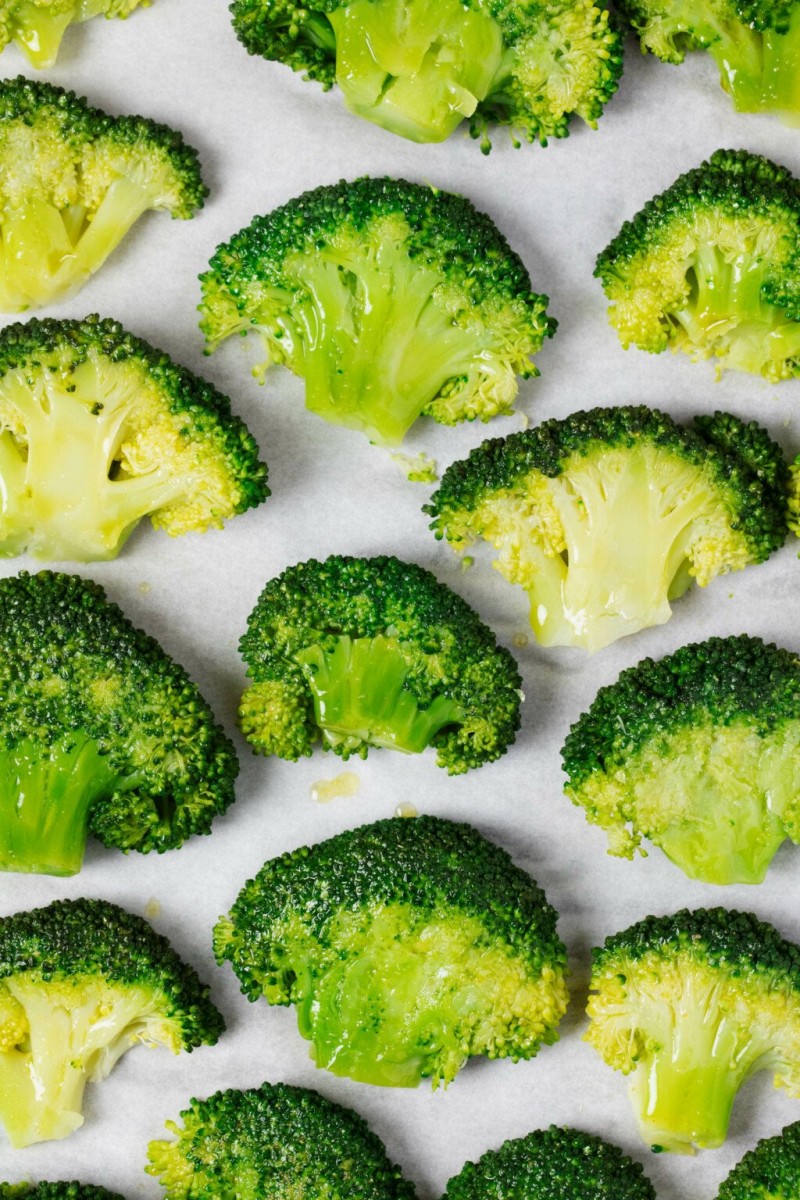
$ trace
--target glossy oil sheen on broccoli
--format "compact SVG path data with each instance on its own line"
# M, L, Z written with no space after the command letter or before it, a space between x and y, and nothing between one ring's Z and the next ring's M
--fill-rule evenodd
M241 698L240 721L243 732L257 751L293 760L310 753L321 733L323 746L346 759L354 754L365 757L371 745L417 754L430 745L436 748L438 764L454 775L499 758L514 739L519 723L521 681L515 660L465 602L424 568L386 556L369 559L334 555L323 562L312 560L291 567L266 585L250 617L240 646L253 682Z
M219 962L230 961L249 1000L264 996L270 1004L296 1005L300 1033L311 1041L313 1061L335 1074L378 1085L410 1087L429 1077L435 1085L450 1082L469 1057L528 1059L557 1038L557 1026L566 1009L565 949L556 932L556 914L532 878L513 864L507 853L468 825L424 816L382 820L267 862L255 879L245 884L231 912L215 927L215 951Z
M658 662L648 658L622 673L616 683L601 689L589 710L572 727L563 748L567 795L585 810L589 820L607 830L611 853L632 858L643 837L656 844L690 877L716 884L761 882L776 851L787 836L800 843L800 661L796 654L742 634L689 645Z
M476 1163L469 1162L447 1185L443 1200L590 1200L655 1200L655 1192L640 1165L628 1157L617 1147L596 1136L572 1129L552 1126L506 1142L499 1149L486 1152Z
M610 302L609 319L626 349L633 345L648 352L681 351L696 360L715 358L718 373L731 368L760 375L773 383L798 375L800 354L800 181L768 159L742 151L719 150L705 163L681 176L668 190L648 202L599 255L595 270Z
M104 1079L127 1050L136 1045L164 1046L176 1053L216 1042L225 1025L196 974L145 920L103 900L65 901L0 919L0 1118L14 1147L67 1137L84 1123L81 1111L85 1083Z
M496 566L506 580L524 587L530 599L530 622L542 645L574 645L595 651L621 637L670 619L671 601L681 596L694 581L704 587L719 574L763 561L785 541L788 467L779 446L755 423L746 424L725 412L696 418L691 429L677 425L668 415L640 406L590 410L482 444L465 459L450 466L426 510L434 519L431 528L461 552L482 537L498 551Z
M175 218L189 219L202 204L207 191L201 177L197 152L184 143L180 132L140 116L113 117L91 106L73 93L43 82L33 82L22 76L0 82L0 230L3 252L0 258L0 312L11 313L50 304L74 294L101 265L143 213L150 209L166 210Z
M783 940L774 928L749 914L717 908L649 918L607 939L603 947L593 952L592 989L588 1009L591 1023L585 1037L609 1065L630 1077L630 1096L644 1140L655 1149L693 1154L695 1148L716 1148L724 1143L734 1098L741 1085L757 1070L771 1070L775 1084L800 1099L800 947Z
M209 832L213 818L232 803L238 765L234 749L185 671L168 657L155 640L135 628L98 585L74 576L45 572L0 580L0 870L68 875L80 870L88 833L119 850L162 851L179 846L191 834Z
M91 316L82 321L32 320L0 330L0 557L27 552L41 559L87 561L114 558L141 519L149 515L153 525L172 535L204 531L262 501L268 494L265 465L259 461L257 445L242 421L231 413L230 402L210 384L171 362L167 355L128 333L116 321Z
M120 1195L101 1187L81 1183L77 1181L41 1181L35 1184L26 1182L18 1183L0 1183L0 1200L125 1200Z
M231 8L236 34L249 52L284 63L327 88L336 82L350 111L402 136L423 143L443 141L467 118L472 136L481 139L484 153L491 149L487 130L493 125L509 126L512 136L545 145L549 137L566 137L573 113L593 128L617 86L622 69L622 42L604 4L585 0L436 0L320 0L313 6L299 6L295 0L234 0Z
M722 85L740 112L775 111L795 125L800 117L800 5L794 0L672 0L618 0L620 9L639 37L643 52L651 52L664 62L682 64L688 51L707 50L718 66Z
M304 379L306 407L329 421L362 431L375 443L396 446L421 414L447 425L478 418L483 421L512 410L518 378L538 374L530 359L556 327L546 313L547 298L532 291L528 271L490 218L459 196L403 181L365 178L309 191L248 226L218 248L202 281L201 325L210 351L231 334L257 332L268 354L267 365L279 363Z
M800 1195L800 1122L785 1127L779 1135L763 1139L737 1163L721 1185L716 1200L796 1200Z
M0 0L0 52L11 42L19 48L33 67L46 69L55 63L63 36L70 25L80 23L97 16L109 18L127 18L138 6L147 7L151 0Z
M182 1124L166 1123L175 1140L150 1142L147 1172L159 1178L166 1191L167 1200L309 1200L414 1200L415 1191L388 1158L383 1144L356 1112L327 1100L311 1089L265 1083L257 1089L220 1091L205 1100L192 1100L189 1109L180 1114Z

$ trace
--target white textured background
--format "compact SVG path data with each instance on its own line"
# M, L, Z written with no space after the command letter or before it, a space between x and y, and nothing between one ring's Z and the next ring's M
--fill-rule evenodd
M0 1179L77 1178L154 1200L162 1189L142 1173L147 1145L195 1094L277 1080L313 1086L364 1114L418 1188L421 1200L434 1200L465 1160L549 1122L568 1123L604 1135L644 1162L662 1200L714 1197L718 1183L746 1149L800 1115L800 1106L774 1090L766 1074L748 1083L735 1106L728 1144L691 1160L651 1154L638 1138L623 1081L580 1038L590 946L648 913L719 903L751 909L800 942L800 851L785 845L762 887L717 889L688 881L657 852L632 864L606 857L604 839L561 795L559 749L569 725L622 667L710 635L747 631L799 649L797 543L793 540L767 563L685 597L668 625L614 645L591 660L581 651L518 650L527 695L522 732L506 760L452 780L427 755L407 759L381 751L354 766L362 781L359 795L321 806L309 797L312 783L340 772L339 760L320 753L295 765L254 758L239 738L242 766L237 803L207 837L159 859L90 847L82 874L70 880L0 876L0 914L78 895L106 897L142 914L152 897L162 906L156 925L209 981L230 1028L218 1046L175 1059L163 1051L133 1050L105 1083L87 1089L84 1128L68 1140L14 1152L0 1140ZM536 421L598 404L646 402L683 418L718 406L763 422L792 454L800 450L800 381L771 386L743 375L715 383L711 366L621 350L606 323L602 291L591 275L596 254L641 204L718 147L742 147L772 156L800 174L800 136L772 119L736 116L720 90L711 60L699 55L681 69L643 59L631 44L620 90L595 133L577 125L566 142L514 150L501 131L488 159L464 133L434 148L412 145L347 114L336 92L326 94L283 67L248 57L234 38L223 0L159 0L124 23L95 20L68 33L58 66L45 75L113 112L140 112L179 127L200 150L211 195L203 214L188 224L150 213L80 296L49 315L81 317L93 310L114 318L221 386L254 432L269 464L273 497L219 533L173 540L143 525L116 562L77 568L94 578L194 676L230 733L244 675L236 644L265 579L312 554L393 552L424 564L473 603L506 643L525 628L525 597L480 563L464 575L451 551L433 540L420 509L430 489L407 481L384 451L303 411L301 383L279 369L259 388L238 338L205 361L196 324L197 277L217 244L260 214L313 186L365 173L397 175L463 192L493 216L530 268L535 289L548 293L560 330L537 357L543 377L522 385L520 409ZM560 930L571 951L574 999L559 1042L528 1063L473 1061L446 1092L379 1090L314 1070L291 1011L245 1002L229 969L217 970L210 949L210 927L264 860L286 850L392 813L405 800L428 812L473 822L535 876L561 914ZM443 467L488 436L485 427L438 428L423 421L406 444L409 451L427 450ZM2 55L6 75L22 70L22 58L11 48ZM511 417L490 426L494 435L520 427ZM33 564L7 560L3 574Z

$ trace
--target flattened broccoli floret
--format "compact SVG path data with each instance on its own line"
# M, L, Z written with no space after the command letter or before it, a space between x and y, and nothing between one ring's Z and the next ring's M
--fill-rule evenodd
M296 1005L300 1033L312 1042L313 1061L336 1074L381 1086L416 1086L423 1077L448 1084L469 1057L528 1059L557 1038L557 1026L566 1009L565 949L556 932L556 914L532 878L513 864L507 853L468 825L422 816L379 821L267 862L255 879L245 884L231 912L215 927L215 952L219 962L230 961L249 1000L264 996L270 1004Z
M752 1151L747 1152L722 1183L716 1200L795 1200L800 1194L800 1122L785 1127L779 1135L761 1140Z
M773 1070L775 1085L800 1099L800 947L783 940L775 929L750 914L717 908L648 918L607 939L603 947L593 952L592 990L588 1007L591 1023L585 1037L609 1065L630 1077L630 1096L644 1140L654 1149L693 1154L695 1148L716 1148L724 1143L735 1094L747 1078L758 1070Z
M601 689L590 708L572 727L563 748L567 795L609 834L610 853L632 858L643 836L658 846L690 877L717 884L761 882L776 851L787 836L800 843L800 660L797 655L743 634L689 645L658 662L648 658L622 673L616 683Z
M149 209L166 210L175 218L188 219L202 206L207 190L202 181L197 153L176 130L140 116L111 117L70 92L43 82L34 82L22 76L0 82L0 230L3 252L0 256L0 312L18 312L62 300L75 293L102 264L141 215Z
M492 125L509 126L512 136L546 145L549 137L567 137L573 113L593 128L617 87L622 68L622 42L605 5L587 0L550 0L528 4L527 0L436 0L321 0L314 6L299 7L295 0L235 0L231 6L235 31L249 53L284 63L328 88L337 83L350 111L415 142L442 142L467 118L472 137L481 137L484 154L492 147L486 131Z
M162 851L179 846L189 835L209 832L212 819L232 803L238 765L234 749L186 672L166 655L155 640L135 628L98 585L74 576L44 572L0 580L0 870L69 875L80 870L88 831L105 844L124 850Z
M0 557L28 552L41 559L87 561L113 558L144 516L171 535L204 531L264 500L269 494L266 466L259 461L257 445L242 421L231 413L230 401L207 382L171 362L167 355L128 333L117 322L92 315L81 321L33 320L0 330Z
M442 1200L586 1200L655 1200L655 1193L641 1166L628 1157L617 1147L596 1136L572 1129L553 1127L535 1131L524 1137L506 1141L497 1151L489 1150L475 1163L467 1163L459 1174L449 1181Z
M522 585L529 594L531 627L542 645L575 645L594 651L621 637L670 619L671 601L683 595L693 581L704 587L719 574L763 561L785 541L789 468L778 445L755 423L746 424L725 412L695 419L693 429L679 426L663 413L640 406L590 410L484 443L462 461L452 464L425 510L434 518L431 528L461 552L481 536L499 551L496 567L508 581Z
M80 23L97 16L109 18L127 18L138 6L148 7L151 0L0 0L0 52L11 42L19 48L33 67L46 69L55 63L63 36L70 25Z
M365 758L371 745L418 753L430 745L437 749L437 763L456 775L502 756L518 730L522 682L514 659L466 603L425 569L387 556L368 559L334 555L323 562L310 560L290 568L266 585L251 615L240 646L253 682L242 698L239 715L243 732L257 751L294 760L309 754L321 733L323 746L346 759L355 754Z
M57 901L47 907L0 918L0 1118L14 1147L66 1137L82 1125L81 1106L85 1083L105 1078L125 1051L137 1044L166 1046L175 1053L216 1042L225 1025L196 974L145 920L103 900Z
M123 1197L102 1187L81 1183L77 1181L41 1181L35 1184L26 1182L18 1183L0 1183L0 1200L124 1200Z
M374 443L397 445L421 414L447 425L474 419L485 421L512 410L518 379L539 374L530 359L557 325L546 313L547 298L532 291L529 273L490 218L459 196L403 181L367 178L314 189L260 218L218 248L202 281L201 325L210 351L233 333L257 332L268 352L267 366L280 363L305 380L306 407L328 421L364 432Z
M314 1090L266 1083L257 1089L220 1091L205 1100L192 1100L190 1108L181 1113L182 1127L171 1121L166 1124L177 1140L150 1142L147 1173L159 1177L169 1200L214 1200L235 1196L239 1200L391 1200L414 1200L415 1190L388 1159L383 1144L354 1111L323 1098Z
M695 360L715 357L718 373L729 368L759 374L774 383L800 373L800 181L768 159L742 151L719 150L705 163L681 176L668 190L648 202L599 255L595 270L611 303L608 316L626 350L632 345L648 352L683 351Z

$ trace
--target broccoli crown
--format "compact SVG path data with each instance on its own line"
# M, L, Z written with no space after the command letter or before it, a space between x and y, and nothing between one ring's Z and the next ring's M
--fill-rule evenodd
M265 1083L257 1089L219 1091L206 1100L191 1100L189 1109L180 1114L183 1128L170 1121L167 1126L177 1140L150 1142L147 1173L159 1177L170 1200L281 1200L289 1194L297 1200L398 1200L414 1200L415 1190L388 1159L382 1142L355 1111L327 1100L311 1089Z
M104 1188L75 1181L41 1181L35 1184L27 1182L13 1183L0 1183L0 1200L124 1200L121 1196Z
M742 1083L758 1069L774 1070L775 1084L800 1097L800 947L785 941L774 928L750 914L716 908L648 918L611 937L593 953L592 988L588 1009L591 1022L586 1038L611 1066L630 1076L631 1097L645 1140L655 1148L690 1153L695 1147L712 1148L723 1144L735 1095Z
M617 1147L594 1135L554 1125L519 1138L506 1141L499 1149L486 1152L476 1163L467 1163L458 1175L449 1180L443 1200L562 1200L566 1197L582 1197L586 1200L655 1200L655 1191L640 1166Z
M532 291L528 271L490 218L462 197L405 181L364 178L313 189L254 222L216 250L202 281L201 326L211 349L231 334L256 331L264 341L270 363L280 363L305 379L307 407L329 421L363 431L376 443L397 445L421 413L447 425L474 418L485 420L511 410L517 390L517 377L537 374L530 359L557 324L546 315L547 298Z
M788 1200L800 1194L800 1123L794 1123L784 1128L779 1135L761 1140L752 1151L747 1152L722 1183L716 1200Z
M55 63L63 36L69 26L101 15L107 18L125 18L140 5L146 8L150 0L0 0L0 52L11 42L24 54L30 64L37 68L50 67Z
M692 429L677 425L668 415L640 406L596 409L486 442L449 467L425 511L434 518L430 528L462 551L481 536L499 551L497 567L508 581L521 584L530 595L532 628L543 645L579 645L595 651L619 637L667 620L671 614L669 601L683 594L694 579L703 587L721 573L763 561L786 540L789 469L779 446L754 422L746 424L726 413L696 418Z
M566 1008L565 949L556 932L556 914L533 879L513 864L508 854L467 825L426 816L383 820L272 860L243 888L229 916L221 918L214 931L217 961L230 961L249 999L263 995L271 1004L296 1004L301 1033L311 1041L317 1065L361 1081L394 1086L415 1086L424 1076L448 1083L469 1056L528 1058L557 1037L556 1027Z
M321 730L324 746L347 759L352 753L366 757L370 745L382 745L415 753L433 744L438 763L454 775L502 756L519 728L521 681L515 660L466 602L424 569L389 556L368 559L334 555L323 562L312 560L291 567L266 585L251 616L240 646L254 683L244 694L240 712L243 731L257 750L294 760L310 752Z
M0 581L0 809L0 862L5 869L71 873L80 868L87 828L106 845L125 850L162 851L179 846L191 834L208 832L213 818L232 803L238 766L235 751L193 683L152 638L134 628L99 585L75 576L46 572L23 574Z
M84 99L53 85L20 77L0 82L0 230L6 250L0 274L0 312L16 312L60 300L76 292L101 265L142 213L150 209L164 209L177 218L191 218L208 193L201 177L197 152L185 143L179 132L138 115L114 117L89 106Z
M82 1125L81 1104L86 1082L104 1078L124 1052L134 1044L164 1045L176 1052L216 1042L225 1024L193 969L177 956L166 939L141 918L103 900L56 901L47 907L0 918L0 1068L3 1084L0 1090L0 1117L15 1147L66 1136Z
M800 842L800 778L796 766L800 749L800 661L795 654L744 634L688 645L658 662L648 658L623 672L615 683L601 690L586 713L573 725L562 750L568 797L585 809L589 820L608 830L611 852L631 858L643 835L656 843L689 875L710 883L760 882L777 848L787 835Z
M719 371L729 368L760 374L773 383L797 375L800 355L800 183L783 167L747 151L719 150L698 167L684 174L667 190L647 203L598 256L595 270L611 303L608 316L625 348L634 345L653 354L669 349L685 352L696 359L715 357Z
M0 521L0 556L27 551L42 559L89 561L114 557L144 515L172 535L203 531L263 501L269 493L266 466L259 461L257 445L242 421L232 414L229 400L205 381L171 362L168 356L125 331L118 322L93 315L81 321L45 319L10 325L0 331L0 472L4 501Z
M442 0L434 6L419 0L321 0L312 8L298 6L294 0L234 0L231 7L235 32L249 53L284 63L327 88L338 83L350 111L415 142L442 142L467 118L473 138L481 137L485 154L491 147L486 128L495 124L509 126L513 136L546 145L549 137L567 137L573 113L593 128L616 89L622 69L622 40L605 7L587 0L475 0Z

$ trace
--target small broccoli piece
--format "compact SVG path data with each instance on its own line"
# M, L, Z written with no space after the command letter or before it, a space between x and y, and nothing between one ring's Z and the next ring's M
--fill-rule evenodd
M715 357L719 374L727 368L759 374L772 383L800 374L800 182L768 159L742 151L719 150L705 163L681 176L668 190L647 203L599 255L595 270L611 303L608 316L625 349L633 345L648 352L682 351L695 360Z
M741 112L776 112L794 124L800 114L800 79L797 72L800 55L800 4L795 0L704 0L700 4L683 0L619 0L619 8L640 39L643 53L651 52L664 62L682 64L688 51L707 50L719 68L722 87L729 93L737 110Z
M150 1142L146 1172L159 1178L170 1200L287 1200L414 1200L415 1191L388 1158L383 1144L356 1112L325 1099L313 1090L267 1082L257 1089L220 1091L205 1100L192 1100L190 1108L181 1113L183 1128L171 1121L166 1124L177 1140Z
M785 1127L779 1135L761 1140L752 1151L747 1152L722 1183L716 1200L796 1200L800 1195L800 1122Z
M295 0L234 0L231 7L235 32L249 53L282 63L329 88L336 82L350 111L414 142L442 142L467 118L472 137L481 138L484 154L492 147L486 131L494 124L509 127L512 136L546 145L549 137L566 138L573 113L593 129L617 86L622 70L622 41L605 5L587 0L554 0L531 4L521 0L436 0L321 0L313 7L300 7Z
M234 749L185 671L168 657L155 640L135 628L98 585L75 576L45 572L0 580L0 870L69 875L80 870L88 831L107 846L144 852L178 847L189 835L209 832L212 819L232 804L238 765Z
M114 558L141 519L150 514L153 525L174 536L207 529L263 501L268 494L266 466L258 460L258 447L243 422L231 413L230 401L214 388L125 330L116 322L93 315L82 321L32 320L0 330L0 557L28 552L41 559L87 561Z
M403 181L365 178L309 191L247 227L218 248L202 281L201 325L210 351L232 334L256 332L264 342L269 365L278 362L305 380L306 407L328 421L364 432L375 443L396 446L421 414L447 425L478 418L481 422L512 411L519 377L539 374L530 359L557 325L546 313L547 297L532 292L529 273L490 218L459 196Z
M644 1140L654 1149L693 1154L695 1148L716 1148L724 1143L735 1094L747 1078L758 1070L773 1070L775 1085L800 1099L800 947L783 940L774 928L749 914L717 908L648 918L607 939L603 947L593 952L592 989L588 1009L591 1023L585 1037L609 1065L630 1077L630 1096Z
M481 536L500 552L495 566L508 581L525 587L530 599L530 624L541 645L577 645L594 652L619 638L670 619L670 602L684 594L694 580L702 588L718 575L763 561L785 541L789 468L780 449L760 427L724 413L696 418L692 429L678 426L669 416L642 406L590 410L483 443L464 460L451 465L425 511L433 517L432 530L462 552Z
M62 1181L51 1182L43 1181L35 1184L25 1182L17 1183L0 1183L0 1200L125 1200L120 1195L104 1188L75 1181L66 1182Z
M34 68L47 68L55 63L63 36L70 25L80 23L97 16L109 18L127 18L138 6L147 7L152 0L0 0L0 52L10 43L16 44Z
M81 1108L85 1083L105 1078L123 1054L135 1044L164 1045L175 1053L216 1042L225 1025L194 970L179 958L166 940L141 918L105 901L80 899L0 918L0 1118L14 1147L68 1136L83 1124Z
M313 1061L336 1074L376 1085L413 1087L423 1078L448 1084L469 1057L528 1059L557 1039L557 1026L566 1009L565 949L556 932L557 915L531 877L513 864L508 854L468 825L426 816L378 821L268 862L242 889L229 917L220 918L215 929L215 953L220 964L229 960L249 1000L264 996L271 1005L296 1005L300 1033L311 1041Z
M467 603L423 568L386 556L369 559L333 555L324 562L310 560L290 568L266 585L249 619L240 647L253 683L244 694L240 709L241 729L257 751L294 760L309 754L321 732L323 746L346 759L354 754L365 758L371 745L417 754L430 745L436 747L438 764L454 775L499 758L513 741L520 722L521 680L515 660Z
M608 831L611 853L632 858L643 836L656 844L690 877L714 884L761 883L776 851L787 836L800 843L800 660L797 655L743 634L686 646L657 663L648 657L598 693L589 710L572 727L563 748L567 795L586 811L587 819Z
M617 1147L596 1136L572 1129L553 1126L545 1130L537 1130L521 1138L506 1141L499 1150L486 1152L477 1163L468 1163L447 1185L443 1200L590 1200L655 1200L655 1193L641 1166L628 1157Z
M174 218L189 219L202 204L207 191L201 179L197 151L185 144L179 132L141 116L111 117L70 92L43 82L33 82L22 76L0 82L0 230L3 252L0 256L0 312L18 312L60 301L77 292L112 252L141 215L149 209L167 210Z

